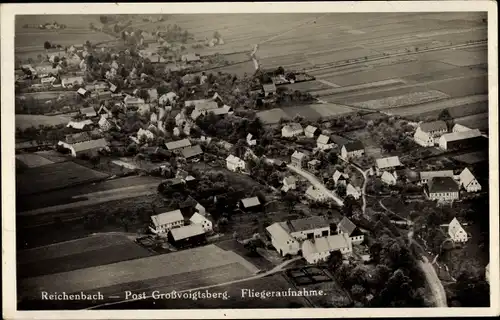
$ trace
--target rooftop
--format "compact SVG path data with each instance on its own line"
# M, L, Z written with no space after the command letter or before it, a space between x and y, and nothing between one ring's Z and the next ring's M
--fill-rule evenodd
M182 156L187 159L193 157L203 154L203 152L200 146L201 145L195 145L193 146L184 148L181 152L182 152Z
M378 168L380 169L396 167L401 166L401 164L398 156L394 156L392 157L383 158L379 159L376 159L376 163Z
M191 225L185 226L178 228L174 228L170 230L170 232L174 240L176 241L189 238L196 236L201 235L205 233L202 226L197 224L193 224Z
M423 179L427 180L431 179L435 177L453 177L454 175L453 170L443 170L439 171L424 171L420 172L420 179L423 180Z
M160 214L151 216L151 219L153 223L156 227L167 224L179 221L183 221L185 219L184 218L180 210L175 210L173 211L165 212Z
M313 216L311 217L303 218L289 221L288 226L291 232L296 232L310 230L319 228L328 227L329 225L328 221L323 217L321 216Z
M470 129L472 130L458 132L448 133L441 136L444 139L448 142L466 139L477 137L481 136L481 133L479 129Z
M457 183L450 177L434 177L428 181L428 187L429 193L434 193L453 192L457 192L459 191L459 187Z
M363 144L359 141L355 141L353 142L349 142L351 143L344 144L344 146L347 152L351 152L360 150L364 150L364 148Z
M242 203L244 208L248 208L253 207L260 205L260 201L259 201L258 197L252 197L250 198L246 198L241 200Z
M165 144L166 148L169 150L173 150L181 148L183 148L191 146L191 142L187 139L181 139L183 140L172 141Z
M420 130L424 132L444 131L447 131L447 126L445 122L441 120L437 120L437 121L428 122L424 122L419 125Z

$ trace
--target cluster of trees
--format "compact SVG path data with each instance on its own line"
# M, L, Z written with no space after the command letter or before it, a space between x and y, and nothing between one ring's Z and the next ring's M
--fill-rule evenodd
M187 43L189 39L190 40L194 39L194 35L183 29L179 26L176 24L173 25L169 24L165 27L164 25L158 27L157 32L157 34L168 42L176 42Z

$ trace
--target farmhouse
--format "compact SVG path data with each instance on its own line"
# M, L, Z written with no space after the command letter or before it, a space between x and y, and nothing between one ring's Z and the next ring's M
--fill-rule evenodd
M346 185L347 181L349 178L348 174L340 172L341 171L336 170L333 175L333 177L334 185L336 186L339 184Z
M383 182L388 185L395 185L397 181L397 175L395 170L393 173L392 173L388 171L384 171L382 174L381 178L382 182Z
M79 88L77 91L77 94L81 96L82 97L87 97L89 94L89 92L83 88Z
M175 116L175 122L178 127L183 126L187 121L187 117L185 113L185 109L184 109Z
M252 211L260 211L260 210L262 207L262 205L259 200L258 197L252 197L250 198L245 198L240 200L239 207L240 209L247 212Z
M79 129L77 130L82 130L86 127L91 126L93 125L93 121L89 119L81 121L75 122L77 121L70 121L67 125L68 128Z
M47 64L45 65L41 65L34 67L36 74L39 78L48 77L52 75L58 75L61 68L62 67L58 66L54 68L52 65L53 64ZM82 78L82 82L83 84L83 80Z
M481 186L470 170L466 167L460 174L459 176L460 186L464 188L467 192L476 192L481 191Z
M424 171L420 172L420 182L421 184L425 184L430 180L435 177L449 177L453 178L454 176L453 170L444 170L440 171Z
M359 244L361 244L364 240L364 235L358 227L350 220L346 217L344 217L339 223L337 226L337 232L340 234L344 234L348 235L350 240L354 245Z
M167 93L162 95L158 100L159 104L162 105L173 103L177 98L177 94L174 92L169 92Z
M181 152L182 155L185 159L190 160L196 159L200 157L203 153L202 149L201 149L200 145L195 145L193 146L187 147L182 149Z
M293 137L301 135L304 132L302 126L298 123L291 123L284 126L283 125L282 132L282 137Z
M392 171L396 169L401 166L401 164L398 156L393 156L391 157L376 159L376 169L377 175L381 175L383 171Z
M206 99L203 99L199 100L191 100L185 101L185 105L186 107L190 106L194 106L196 110L200 112L205 111L216 109L218 108L218 106L217 102L210 100Z
M181 248L194 246L199 245L206 243L205 231L201 225L195 224L191 224L193 225L184 226L177 228L170 229L168 235L168 239L170 243L177 247Z
M295 190L296 188L296 184L297 180L298 179L293 176L288 176L284 178L283 179L283 185L282 189L284 192L288 192L290 190Z
M77 76L73 76L69 77L61 77L61 82L62 86L66 88L70 88L76 85L82 85L84 84L84 80L83 77Z
M462 243L467 242L468 238L467 232L464 229L459 222L456 217L449 223L448 230L448 234L453 241L455 242Z
M439 139L439 147L444 150L449 150L472 147L479 145L483 142L484 138L481 133L477 128L472 130L465 131L459 132L455 132L442 135Z
M101 129L101 130L106 131L110 130L112 127L112 123L103 115L101 115L101 117L98 123L98 124Z
M359 157L363 155L365 151L364 152L364 147L362 143L359 141L354 141L356 142L351 142L343 145L341 149L341 157L346 160L351 159L349 158Z
M49 85L53 83L57 80L55 77L52 76L50 77L40 79L42 85L43 84L47 84Z
M319 202L326 200L326 196L324 193L317 189L313 186L309 186L307 190L306 191L306 195L313 200L317 201L321 201Z
M202 215L199 213L195 212L191 217L190 220L191 224L200 225L206 233L210 232L213 230L213 226L212 222L203 215Z
M183 140L172 141L164 144L168 150L175 150L190 147L191 145L191 141L190 143L189 139L181 139Z
M355 187L351 184L349 183L346 187L346 196L350 196L354 197L354 199L358 200L361 196L361 192Z
M321 134L317 139L317 148L321 150L328 150L334 147L334 143L331 143L330 138L326 135Z
M184 225L184 218L180 210L173 210L175 211L170 211L151 216L151 221L152 223L150 227L151 231L158 234L167 233L171 229L180 227Z
M291 157L291 165L296 166L294 167L302 168L303 164L303 162L305 159L305 154L301 152L295 150Z
M457 132L462 132L472 130L472 129L461 124L457 123L453 126L452 132L456 133Z
M186 63L190 63L200 61L200 56L199 56L194 53L189 53L181 56L181 61Z
M338 235L333 235L325 237L318 238L313 240L305 240L302 244L301 248L303 257L309 264L314 264L326 261L330 255L331 252L335 251L339 251L343 254L347 254L352 252L352 244L349 239L347 235L343 234Z
M234 172L241 171L245 170L246 166L246 162L241 159L231 154L226 158L226 162L227 168L228 169Z
M321 162L317 159L313 159L308 162L308 169L312 171L315 170L317 170L320 166Z
M427 185L424 189L425 195L431 200L448 201L459 200L459 187L457 183L450 177L435 177L428 181Z
M267 83L269 84L264 84L262 85L264 93L265 98L266 97L270 95L274 95L275 94L277 89L276 90L276 85L273 83Z
M286 223L280 222L276 222L266 228L266 234L270 239L273 246L276 250L281 256L293 255L297 255L300 250L300 246L299 242L290 235L288 231L288 227L286 227Z
M129 108L137 108L141 105L146 103L145 102L143 99L136 97L128 95L124 98L123 102L124 102L126 107Z
M289 234L294 238L300 241L308 239L312 239L329 236L330 234L330 226L328 222L324 217L320 216L312 216L310 217L297 219L295 220L287 221L287 223L282 225Z
M98 139L82 141L82 142L69 143L61 141L59 141L58 145L70 150L72 156L75 157L85 154L88 155L103 150L108 150L108 142L103 138Z
M253 139L253 135L250 133L248 133L246 139L248 145L251 146L256 145L256 139Z
M138 138L140 142L142 140L140 139L153 140L155 136L154 133L147 129L145 130L141 128L140 128L137 133L137 138Z
M414 137L414 141L418 144L425 147L429 147L435 145L435 138L438 137L447 132L447 124L441 120L436 121L428 122L421 123L415 132Z
M317 132L319 131L318 128L310 125L308 125L304 131L306 137L310 138L314 138Z

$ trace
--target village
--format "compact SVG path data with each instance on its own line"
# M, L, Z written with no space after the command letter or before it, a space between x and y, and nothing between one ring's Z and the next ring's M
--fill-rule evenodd
M335 301L336 306L384 306L393 294L404 294L396 288L380 293L386 281L400 281L416 272L420 264L436 269L439 277L457 278L456 261L451 259L439 266L435 260L449 251L459 250L472 240L479 245L479 215L488 216L488 212L475 212L472 206L488 200L488 165L442 160L465 154L479 154L488 149L488 132L454 122L445 108L434 121L418 121L382 112L361 110L345 115L311 120L299 114L269 125L258 116L260 111L281 107L320 104L317 98L305 91L287 89L286 84L313 81L315 76L278 65L262 67L257 57L258 47L247 55L255 71L241 77L215 69L229 63L222 55L204 56L190 52L189 45L161 38L161 32L152 33L130 30L123 34L123 46L113 46L88 43L56 48L48 43L45 49L52 51L37 62L21 63L16 71L16 113L59 117L60 123L16 130L17 191L20 223L39 228L65 223L83 224L88 232L99 232L103 229L132 234L135 242L156 255L175 255L220 243L231 244L240 255L256 265L264 265L258 272L267 273L286 266L299 270L320 267L340 284L351 302ZM90 185L86 196L37 200L36 193L61 193L85 184ZM431 299L420 291L411 289L402 299L401 305L429 304ZM207 46L224 46L224 41L217 32ZM408 271L401 278L389 280L388 275L403 268ZM129 185L124 179L144 179L149 184ZM109 224L105 217L121 210L118 220ZM322 285L324 276L313 275L311 285ZM54 174L69 176L50 186ZM41 245L27 235L28 248ZM118 188L97 187L117 180ZM29 166L46 158L49 164ZM487 266L480 273L488 281ZM142 201L137 211L133 200ZM365 132L356 137L351 132Z

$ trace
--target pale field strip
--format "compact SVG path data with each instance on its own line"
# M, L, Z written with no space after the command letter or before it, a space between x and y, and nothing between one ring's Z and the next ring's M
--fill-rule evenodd
M135 165L127 162L126 161L118 160L112 160L111 162L115 164L131 170L138 169L138 166Z
M486 111L486 113L477 114L463 117L454 119L455 124L456 123L461 124L470 128L476 128L480 130L484 130L488 128L489 126L489 115Z
M19 292L38 296L40 291L57 292L62 290L68 292L88 291L99 288L108 287L134 281L140 281L175 275L180 276L184 273L197 271L209 268L219 267L233 263L238 263L248 271L248 275L255 273L259 270L234 252L226 251L214 245L210 245L156 256L82 269L21 280L19 284Z
M61 124L66 124L69 122L69 118L62 116L53 116L35 115L19 114L15 114L15 124L16 128L25 129L32 127L32 126L37 127L42 125L47 126L55 126Z
M87 237L53 244L41 247L29 249L21 250L17 252L17 263L22 264L33 262L39 260L53 259L89 251L93 251L111 246L132 242L126 236L120 235L115 235L103 234L101 235L91 235Z
M373 67L368 65L352 65L350 69L346 69L339 71L333 71L325 72L321 74L311 73L313 75L317 78L329 78L337 76L353 74L360 72L371 70L373 69ZM330 69L334 69L336 68L332 68Z
M39 167L45 165L55 163L53 162L48 159L36 154L30 153L26 153L24 154L20 154L16 155L16 159L20 160L23 163L28 167L30 168Z
M352 106L366 108L376 110L384 109L395 108L411 105L414 105L437 100L449 98L449 96L439 91L433 90L418 92L409 93L404 95L389 97L382 99L371 100L357 103L353 103Z
M476 28L461 29L463 30L457 29L453 29L438 31L432 31L424 33L419 33L414 35L414 36L419 38L426 37L433 37L437 36L454 34L461 33L465 33L475 31L482 30L486 31L488 29L485 27L474 27Z
M385 109L384 112L395 115L403 116L407 116L414 115L420 113L432 112L432 111L472 104L473 103L488 101L488 94L482 94L480 95L476 95L464 97L456 98L452 98L445 100L420 104L416 106L392 108Z
M81 194L77 196L73 196L72 199L76 199L84 197L93 198L108 197L106 196L112 195L116 193L135 191L147 190L154 189L158 187L158 183L156 182L154 183L125 187L108 190L93 192L91 193Z
M353 112L355 110L354 109L347 106L338 104L330 103L326 103L324 104L320 104L310 105L309 107L313 110L320 114L322 118L323 117L326 118L334 116Z
M315 95L323 96L324 95L335 95L335 94L361 90L380 87L401 84L405 84L404 80L398 79L387 79L389 80L376 81L378 82L365 83L357 85L348 86L331 89L313 91Z
M340 86L336 84L326 80L322 79L318 79L316 80L322 83L330 86L334 88L339 88Z

